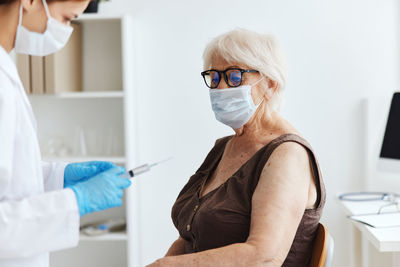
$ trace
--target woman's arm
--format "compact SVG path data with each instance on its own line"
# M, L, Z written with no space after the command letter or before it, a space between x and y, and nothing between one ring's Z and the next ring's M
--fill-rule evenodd
M252 208L250 232L248 239L245 243L239 243L219 248L191 254L163 258L150 265L151 267L162 266L243 266L282 266L293 242L296 231L309 201L309 190L311 185L315 187L307 151L299 144L290 142L280 145L273 153L264 168L252 199Z
M184 254L185 248L185 243L188 242L181 237L179 237L171 246L167 252L165 256L165 257L170 256L175 256Z

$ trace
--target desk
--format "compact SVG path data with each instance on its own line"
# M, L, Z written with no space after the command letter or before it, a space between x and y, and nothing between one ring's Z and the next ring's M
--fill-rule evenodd
M400 227L386 228L374 228L358 222L349 219L347 220L355 226L367 239L370 242L375 246L378 251L383 252L392 252L392 266L400 266ZM346 216L355 215L365 214L376 213L382 205L386 204L389 202L383 201L354 202L350 201L342 201L338 200ZM389 209L385 209L385 211L389 211ZM393 207L394 211L397 208Z

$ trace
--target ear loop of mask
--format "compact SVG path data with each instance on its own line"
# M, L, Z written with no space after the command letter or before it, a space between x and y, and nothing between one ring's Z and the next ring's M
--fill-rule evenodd
M267 90L268 90L273 88L268 87ZM270 100L270 98L267 98L267 100ZM264 96L263 99L264 101ZM260 101L260 103L261 103L261 102Z
M46 0L42 0L43 6L44 6L48 21L50 19L51 15L50 14Z
M23 10L23 5L21 0L20 4L19 17L18 27L19 26L23 25L22 24L22 20Z
M264 97L263 97L259 104L258 104L256 108L258 109L258 108L265 99ZM268 102L270 99L271 98L267 98ZM272 88L268 87L267 90Z
M257 84L265 78L265 76L263 76L263 77L251 85L251 88L253 88L253 86ZM264 100L264 97L262 97L262 100L254 107L256 107L256 111L257 110Z

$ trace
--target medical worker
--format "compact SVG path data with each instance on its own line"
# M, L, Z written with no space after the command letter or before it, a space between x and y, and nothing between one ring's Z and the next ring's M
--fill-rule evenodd
M79 224L80 216L93 212L121 205L124 188L130 187L130 181L119 177L125 170L109 162L92 162L67 164L42 162L36 131L36 122L28 99L12 59L9 54L14 48L16 53L44 56L60 50L67 42L72 32L70 22L84 11L90 1L68 0L0 0L0 267L41 267L49 265L49 252L76 246L79 239Z

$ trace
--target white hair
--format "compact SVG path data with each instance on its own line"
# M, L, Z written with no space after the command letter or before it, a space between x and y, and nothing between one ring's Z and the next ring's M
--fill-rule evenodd
M203 54L204 70L212 68L212 62L215 57L220 57L229 63L243 64L249 67L257 70L263 75L278 83L278 88L272 98L268 101L271 108L276 111L280 111L283 100L283 90L286 84L287 72L285 57L282 49L276 38L272 35L268 34L261 34L248 30L237 28L213 39L207 46Z

